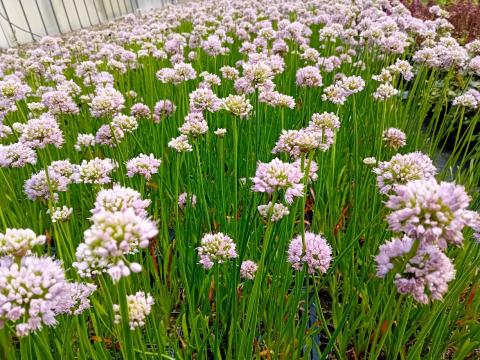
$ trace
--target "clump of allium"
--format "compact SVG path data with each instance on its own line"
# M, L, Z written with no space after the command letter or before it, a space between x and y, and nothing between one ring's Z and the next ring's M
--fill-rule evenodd
M172 101L168 100L160 100L155 104L153 114L153 118L156 123L159 123L161 120L166 118L170 116L176 111L176 107L174 103Z
M14 325L17 336L22 337L39 330L44 326L55 326L57 322L55 316L71 311L72 299L70 290L72 285L65 280L65 273L59 262L49 257L25 256L18 261L6 256L0 259L0 329L8 322Z
M207 233L202 237L200 245L197 249L200 259L199 263L207 270L212 268L215 262L218 263L223 263L228 260L237 257L236 246L232 239L228 236L220 232L218 233Z
M294 197L299 197L303 196L304 190L304 186L302 182L304 174L296 165L282 162L280 159L276 158L269 163L258 162L255 177L252 178L253 184L252 190L256 192L265 192L269 194L280 190L284 191L284 195L285 199L288 203L292 203Z
M7 228L4 234L0 232L0 256L8 255L13 256L23 256L30 253L31 249L36 246L45 244L46 238L44 235L37 236L33 230L29 229L13 229Z
M75 175L75 180L77 183L96 184L106 184L111 182L111 173L117 166L115 162L111 159L108 158L104 159L96 158L88 161L84 159L78 167L78 171Z
M143 218L147 218L147 213L146 208L150 205L151 201L147 199L142 199L141 194L136 190L116 184L110 189L103 189L98 193L92 211L91 209L92 214L97 214L103 212L110 212L125 211L128 209L132 209L135 213L137 215Z
M307 131L315 133L317 137L319 144L319 148L323 151L328 150L333 144L335 140L335 135L336 131L340 128L340 119L333 113L329 112L325 112L320 114L315 112L312 116L308 126Z
M424 180L434 178L436 173L436 169L431 159L426 155L420 152L414 152L403 155L399 154L392 157L390 161L386 162L379 162L378 166L372 170L377 176L377 184L381 194L388 194L394 189L396 185L403 184L413 180Z
M433 179L411 181L404 185L397 185L394 189L394 194L390 195L385 206L393 211L387 218L390 230L397 232L402 232L411 237L420 240L426 244L434 244L442 249L446 249L448 242L458 246L463 240L462 230L471 220L471 213L467 209L470 199L463 186L445 182L438 183Z
M223 108L227 111L238 117L243 118L248 117L251 112L253 108L248 99L243 95L228 95L222 102Z
M70 208L65 205L61 207L57 207L53 209L53 212L51 212L51 219L52 223L60 222L64 222L68 220L71 216L73 212L73 208ZM48 210L47 213L50 213L50 210Z
M449 258L434 245L421 245L416 249L418 245L414 239L404 236L402 239L396 238L380 246L380 250L375 259L377 263L377 277L385 277L387 273L393 270L395 273L395 278L394 282L399 293L404 294L411 294L415 301L426 304L431 300L441 300L448 289L448 283L455 278L455 270Z
M76 144L75 143L74 148L76 151L80 151L84 148L93 147L96 143L96 139L94 135L92 134L78 134Z
M84 233L84 241L77 247L76 254L77 261L73 263L80 276L87 277L107 271L114 281L118 281L123 276L128 276L130 272L126 272L118 268L125 267L122 260L126 255L138 252L140 248L147 248L150 239L157 235L158 231L155 223L150 220L137 215L133 209L128 208L123 211L95 213L91 218L92 225ZM137 273L139 264L133 263L129 265L131 270Z
M385 130L383 134L383 140L386 144L386 146L392 149L396 150L406 145L406 136L404 132L399 129L395 128L390 128L386 130Z
M45 92L42 96L42 102L48 109L49 113L53 115L62 114L79 114L79 109L77 105L68 93L64 91L56 91Z
M90 105L90 109L92 116L97 118L104 117L110 117L117 113L120 113L124 107L125 100L122 94L118 91L112 87L99 87L96 89L96 93L92 100Z
M339 105L343 105L347 99L348 93L343 87L337 84L332 84L323 89L325 90L324 91L322 95L322 100L325 101L329 101L335 104Z
M253 280L257 271L258 267L256 263L250 260L247 260L242 262L240 269L240 274L242 278L249 280Z
M168 147L175 149L178 152L188 152L193 151L193 149L192 145L188 142L188 138L186 135L182 134L176 138L172 138L168 144Z
M363 90L365 86L365 81L359 76L352 76L348 77L344 77L341 79L337 81L337 84L341 86L347 93L349 95L356 93L357 93Z
M25 99L27 95L31 93L32 89L27 85L22 83L20 79L14 75L13 75L0 81L0 93L3 98L14 101L19 101Z
M178 198L178 204L181 209L184 209L187 205L188 204L194 208L197 202L197 196L194 194L183 192L185 193L180 194Z
M390 83L381 83L373 94L374 99L376 100L383 101L394 96L398 94L398 90L393 87Z
M258 208L257 208L260 214L263 218L268 219L270 214L270 221L274 222L278 221L284 217L289 215L289 211L288 207L280 203L271 204L273 203L271 202L267 203L269 204L259 205Z
M37 119L30 119L21 129L21 134L18 141L32 148L45 148L47 144L51 144L58 148L62 146L64 142L63 134L56 120L50 114L43 114Z
M127 301L128 319L130 330L134 330L139 327L144 327L147 316L151 313L152 305L154 305L154 299L149 293L145 294L146 293L140 291L133 295L127 295ZM117 303L113 305L114 315L114 323L118 324L122 321L120 307Z
M214 134L222 138L226 135L227 131L225 128L219 128L214 131Z
M199 112L193 112L188 114L185 118L185 122L179 129L180 132L185 135L191 135L195 137L204 134L208 131L208 124L204 118L203 113Z
M140 155L127 161L126 165L127 169L127 176L132 178L135 174L139 174L144 177L148 180L150 180L152 175L157 173L161 163L161 161L155 158L153 154L148 155L140 154Z
M465 93L454 98L453 102L453 106L462 106L462 107L475 109L479 107L480 103L480 92L474 89L471 89L466 92Z
M137 103L133 105L132 105L130 109L130 113L132 117L133 116L138 119L141 118L150 118L151 114L151 112L150 108L146 105L142 103Z
M113 119L111 123L113 127L116 127L122 130L123 132L130 133L134 131L138 128L138 123L135 117L122 114L118 114L113 117Z
M222 105L222 101L211 89L207 88L198 88L189 94L190 104L190 112L199 112L204 111L215 112L221 109Z
M0 145L0 167L9 167L16 168L23 167L27 164L36 164L37 160L36 152L28 146L20 142L19 142L8 145Z
M326 273L330 265L332 258L332 250L330 246L322 235L318 235L311 232L305 232L305 245L301 234L292 239L289 245L288 254L288 259L294 270L302 270L303 266L306 265L309 274L313 274L316 272Z
M304 87L318 87L322 86L322 78L318 68L313 66L306 66L297 70L296 77L296 82L297 86Z
M299 130L283 130L275 146L272 150L272 153L275 154L283 152L295 158L299 157L306 154L320 146L319 139L321 139L321 135L317 132L313 130L307 129L301 129Z
M224 66L220 68L220 70L221 74L224 79L232 80L236 80L237 79L239 75L239 71L233 67L229 66Z

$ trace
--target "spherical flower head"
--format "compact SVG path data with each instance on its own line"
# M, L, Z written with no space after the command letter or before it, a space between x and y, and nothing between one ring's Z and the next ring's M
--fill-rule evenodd
M154 108L153 117L155 122L160 122L161 120L170 116L176 111L176 107L174 103L172 101L168 100L160 100L155 104Z
M215 112L221 109L222 105L221 99L209 88L198 88L189 94L190 104L190 112L200 112L204 111Z
M308 153L313 150L320 147L319 139L321 139L321 135L313 129L302 129L298 130L283 130L275 146L272 150L273 155L282 152L287 154L294 158L297 158Z
M404 233L409 236L420 240L426 244L434 244L444 250L449 242L457 246L463 242L462 230L471 220L470 214L467 208L471 199L465 191L464 187L453 183L443 182L439 183L434 179L411 181L404 185L397 185L394 189L394 194L390 195L385 206L393 211L387 218L389 227L392 231Z
M398 90L393 87L390 83L381 83L373 94L374 99L379 101L383 101L394 96L398 94Z
M133 209L127 209L123 211L109 212L100 212L93 215L91 219L93 225L84 232L84 241L77 247L76 256L77 262L72 264L77 270L80 276L87 277L109 270L109 268L118 266L118 261L122 259L126 255L138 252L140 248L144 248L148 246L150 239L157 235L158 231L155 222L137 215ZM119 277L114 277L115 271L108 271L114 281L118 281Z
M338 116L331 112L326 112L322 113L315 113L312 115L311 120L309 124L310 127L315 127L321 130L329 129L333 131L340 128L340 120Z
M480 92L474 89L471 89L466 92L465 93L454 98L453 103L452 101L453 106L459 106L467 108L476 109L480 106Z
M302 270L303 266L306 265L309 274L313 274L317 272L326 273L330 265L332 258L332 250L330 246L322 235L318 235L310 232L305 232L305 243L303 243L302 235L301 234L292 239L289 245L288 254L288 260L296 271Z
M271 68L265 62L262 61L254 63L245 63L243 66L244 69L243 74L245 79L251 83L254 87L258 87L258 86L263 84L267 81L272 79L273 73Z
M123 132L130 133L134 131L138 128L138 123L135 117L122 114L118 114L113 117L112 123L111 123L113 127L116 127L122 130Z
M307 66L297 70L296 77L296 82L297 86L302 87L318 87L322 86L322 78L318 68L313 66Z
M235 80L237 79L239 75L239 71L233 67L229 66L224 66L220 68L220 71L223 78L229 80Z
M19 142L8 145L0 145L0 167L5 167L18 168L26 166L26 164L36 164L37 160L36 152L30 147L20 142Z
M151 312L152 307L154 304L154 299L149 293L145 294L146 293L140 291L133 295L127 295L127 301L128 319L130 330L135 330L136 328L145 326L146 318ZM117 304L113 304L114 315L114 324L120 324L121 320L120 306Z
M448 283L455 278L455 270L449 258L434 245L419 245L417 240L405 236L401 239L395 238L385 244L381 245L379 254L375 257L377 264L377 276L383 277L392 270L396 272L394 281L399 293L404 294L411 294L415 301L426 304L431 300L441 300L448 289Z
M63 134L56 120L49 114L43 114L37 119L31 119L22 127L19 142L20 142L32 148L44 148L49 144L51 144L58 148L62 146L64 142Z
M80 315L87 309L91 307L91 303L89 297L97 290L97 286L93 284L86 283L68 282L65 286L63 291L61 295L61 299L58 303L55 311L59 314Z
M96 214L104 212L110 212L125 211L128 209L132 209L135 214L143 218L147 218L147 208L151 203L149 199L143 200L140 193L133 189L116 184L115 184L112 189L103 189L98 193L92 211L91 209L92 214Z
M182 134L176 138L170 139L172 140L168 143L168 147L175 149L178 152L188 152L193 151L193 149L192 145L188 142L188 138L187 135Z
M45 170L42 170L36 174L32 175L30 179L26 180L24 186L24 192L30 200L37 200L41 199L50 200L56 202L58 198L57 192L62 192L67 191L67 186L71 183L71 179L54 170L49 167L48 177Z
M223 263L228 260L237 257L236 246L232 239L228 236L220 232L218 233L207 233L202 237L200 246L197 249L200 259L199 263L207 270L212 268L215 262L219 263Z
M132 105L130 109L130 113L132 117L133 116L138 119L141 118L150 118L151 114L151 112L150 108L146 105L142 103L137 103L133 105Z
M100 127L97 131L95 138L95 143L101 145L106 145L113 148L117 146L125 136L124 131L118 127L113 125L113 123L108 123L110 124L105 124Z
M322 95L322 100L325 101L329 101L335 104L339 105L343 105L347 99L348 93L343 87L337 84L332 84L325 88L324 87L324 91Z
M92 134L78 134L76 144L75 143L74 148L76 151L80 151L84 148L92 147L95 146L96 140L94 135Z
M90 109L92 116L97 118L104 117L110 117L117 113L121 112L124 107L125 100L122 94L118 91L112 87L106 86L108 87L97 87L96 93L91 102Z
M49 113L53 115L62 114L78 114L79 110L78 106L67 92L55 90L47 92L42 95L42 101L43 105L48 108Z
M365 81L359 76L351 76L349 77L345 77L342 79L338 81L338 83L347 93L349 95L356 93L357 93L363 90L365 86Z
M406 145L406 136L404 132L399 129L395 128L390 128L386 130L385 130L383 134L383 140L386 144L386 146L392 149L396 150Z
M280 203L274 203L270 202L267 204L263 205L259 205L257 209L262 217L266 219L270 217L270 221L274 222L278 221L284 217L289 215L290 213L288 207Z
M248 99L243 95L229 95L222 101L223 107L225 110L231 113L235 116L242 118L248 117L252 111L253 107Z
M242 278L249 280L253 280L257 271L258 267L256 263L250 260L247 260L242 262L240 269L240 274Z
M18 256L20 257L30 253L30 250L36 246L45 244L47 238L43 235L38 236L30 229L13 229L7 228L4 234L0 232L0 256L8 255L13 256Z
M377 159L374 157L367 157L363 159L363 163L368 166L372 166L377 164Z
M148 155L140 154L140 155L127 161L126 165L127 169L127 177L133 177L136 173L146 178L144 179L150 180L153 174L157 174L161 163L161 160L156 159L153 154Z
M184 209L187 205L188 204L194 208L197 202L197 196L194 194L190 194L185 192L181 194L180 194L178 198L178 204L181 209Z
M117 166L115 162L111 159L107 158L105 159L95 158L88 161L84 159L78 168L78 171L75 175L75 180L77 183L96 184L100 185L102 184L106 184L111 182L111 173Z
M223 128L219 128L214 131L214 134L221 138L222 138L226 135L227 131L227 130Z
M180 132L185 135L190 135L194 137L204 134L208 131L208 124L204 118L203 113L199 112L191 112L185 117L185 121L183 125L179 129Z
M73 208L70 208L65 205L61 207L57 207L53 209L53 212L51 212L51 219L52 223L60 222L64 222L70 219L71 216L73 212ZM50 210L48 210L47 213L50 213Z
M58 322L55 318L56 311L66 286L65 274L60 262L48 257L25 256L17 263L13 258L7 256L0 258L0 328L7 322L15 326L17 336L22 337L39 330L44 326L54 326Z
M377 176L377 184L381 194L388 194L392 192L396 185L402 185L414 180L425 180L434 178L436 174L436 169L431 159L426 155L420 152L414 152L403 155L399 154L392 157L390 161L386 162L379 162L378 166L372 170Z
M252 178L253 184L252 190L256 192L265 192L270 194L276 191L283 190L285 194L285 199L288 203L292 203L294 197L299 197L303 196L304 186L301 182L304 176L304 174L296 165L282 162L280 159L276 158L269 163L258 162L256 173L254 178Z

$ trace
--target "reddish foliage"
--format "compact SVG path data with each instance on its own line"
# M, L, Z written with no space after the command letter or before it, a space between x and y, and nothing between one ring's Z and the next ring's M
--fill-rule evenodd
M455 28L454 36L466 42L472 41L473 39L480 38L480 5L472 2L472 0L460 0L442 7L450 13L449 20ZM426 4L419 0L403 0L402 2L407 6L412 13L413 16L423 19L434 19L434 17L429 13L428 8L433 5L437 5L435 1L431 0Z

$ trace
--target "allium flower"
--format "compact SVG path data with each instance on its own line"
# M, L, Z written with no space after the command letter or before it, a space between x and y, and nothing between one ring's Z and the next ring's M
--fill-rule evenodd
M406 145L406 136L404 132L396 128L390 128L386 130L385 130L383 134L383 140L389 148L396 150Z
M452 103L455 106L461 106L463 107L475 109L479 107L480 103L480 92L474 89L470 89L462 95L455 97Z
M120 129L124 132L130 133L134 131L138 128L138 123L135 117L121 114L118 114L113 117L112 123L111 123L113 127L116 127Z
M37 160L36 152L28 146L19 142L8 145L0 145L0 167L12 167L16 168L23 167L27 164L36 164Z
M227 111L238 117L243 118L248 117L251 112L253 108L248 99L243 95L228 95L222 102L223 108Z
M373 94L374 99L377 100L382 101L394 96L398 94L398 90L393 87L390 83L381 83Z
M135 174L139 174L149 180L151 179L152 174L156 174L161 163L161 161L156 159L153 154L148 155L140 154L140 155L127 161L126 165L127 169L127 176L132 178Z
M151 114L151 112L150 108L146 105L142 103L137 103L133 105L132 105L130 110L130 114L136 118L150 118Z
M63 291L61 295L61 299L58 303L55 309L57 313L73 315L78 315L82 313L87 309L91 307L90 299L88 298L97 290L97 286L93 284L83 283L70 282L66 283Z
M0 140L5 138L12 134L12 131L10 127L5 125L0 122Z
M25 256L18 263L11 257L0 257L0 329L4 326L7 321L14 324L17 336L22 337L39 330L44 326L53 326L57 324L56 317L58 308L62 301L66 285L65 274L59 262L47 257Z
M118 127L116 127L111 123L109 124L105 124L100 127L97 131L95 138L95 143L101 145L106 145L113 148L117 146L121 141L125 135L124 131Z
M433 245L419 246L415 253L414 245L417 240L404 236L402 239L398 238L394 238L390 241L380 246L380 250L375 259L377 263L377 277L385 277L388 272L394 270L396 273L394 282L399 293L404 294L411 294L416 301L425 304L429 303L429 298L436 300L442 299L444 294L448 289L448 283L455 278L455 270L449 258Z
M228 260L237 257L236 246L232 239L228 236L220 232L218 233L207 233L202 237L200 246L197 249L200 259L199 263L207 270L212 268L215 262L219 263L223 263Z
M329 101L335 104L339 105L343 105L347 99L348 93L343 87L337 84L333 84L325 88L323 93L322 96L322 100L325 101Z
M191 64L187 63L180 62L180 63L175 64L173 69L174 71L174 81L172 81L176 84L179 84L185 81L191 80L195 79L197 75L195 70L194 69Z
M445 182L437 183L435 179L409 181L406 185L397 185L394 189L394 194L390 196L385 206L393 211L387 218L390 229L396 232L402 232L413 238L419 239L426 244L435 244L442 249L446 249L448 242L457 245L462 244L463 238L462 229L469 224L471 217L467 209L470 199L463 186Z
M378 164L377 163L377 159L374 157L367 157L363 159L363 163L366 165L370 166Z
M140 248L144 248L148 246L150 239L157 235L158 231L155 223L150 220L137 215L133 209L129 208L123 211L95 213L91 218L92 226L84 232L84 241L77 247L76 254L77 261L73 263L80 276L84 277L88 277L108 270L112 267L118 266L118 261L129 254L138 252ZM109 272L114 281L118 281L122 274L118 277L115 277L113 272Z
M55 208L53 212L51 214L51 219L52 223L60 222L64 222L68 220L71 216L73 212L73 208L70 208L64 205L65 206ZM48 210L47 213L50 213L50 210Z
M56 120L50 114L43 114L37 119L31 119L22 127L19 141L32 148L45 148L46 145L51 144L58 148L62 146L64 142L63 134Z
M296 271L302 270L304 263L307 267L309 274L313 274L318 271L322 273L326 273L330 265L332 258L332 250L330 246L322 235L317 235L310 232L305 232L305 244L303 244L302 236L301 234L292 239L289 245L288 254L288 260Z
M148 293L140 292L140 291L133 295L127 295L128 323L129 321L130 330L134 330L139 327L144 327L147 316L151 313L152 305L154 305L154 300L152 296ZM113 305L114 315L115 313L114 322L115 324L119 324L122 321L121 316L120 307L117 303Z
M351 76L349 77L345 77L342 79L338 81L338 84L347 92L347 96L352 94L357 93L363 90L365 86L365 82L361 77L357 76Z
M178 204L181 209L184 209L187 205L188 204L194 208L197 202L197 198L195 194L190 194L185 192L181 194L180 194L178 198Z
M306 130L315 134L319 143L318 147L323 151L328 150L333 144L335 139L335 135L336 131L340 128L340 119L333 113L325 112L320 114L316 113L313 114Z
M189 94L190 104L190 111L195 112L207 111L211 112L215 112L221 109L222 105L222 101L218 97L211 89L207 88L198 88Z
M112 189L103 189L98 193L94 204L94 208L91 210L92 214L96 214L104 212L110 212L125 211L128 209L132 209L136 215L143 218L147 218L147 213L146 208L150 205L151 201L147 199L143 200L140 193L133 189L115 184Z
M278 203L272 204L272 202L268 202L270 203L263 205L259 205L257 209L262 217L266 219L270 216L270 221L274 222L278 221L284 217L289 215L290 213L288 207L280 203Z
M178 152L189 152L193 150L193 149L192 145L188 142L188 138L187 136L182 134L176 138L170 139L172 140L168 143L168 147L175 149Z
M219 128L215 130L214 133L216 135L223 138L227 132L227 130L223 128Z
M388 71L393 74L400 74L403 76L404 80L409 81L413 79L414 75L412 71L412 66L409 62L405 60L397 59L396 63L388 67Z
M318 87L322 86L322 78L318 68L313 66L307 66L297 70L296 77L296 82L297 86L304 87Z
M270 194L276 191L280 190L284 191L285 200L289 203L292 203L294 197L299 197L303 196L304 186L301 182L304 176L304 174L296 165L282 162L280 159L276 158L269 163L258 162L255 177L252 178L253 184L252 190L256 192L265 192Z
M88 161L84 159L78 168L78 172L75 176L75 180L78 184L82 182L88 184L106 184L111 182L110 174L117 166L115 162L111 159L108 158L104 159L96 158Z
M158 123L163 119L168 117L173 114L176 110L176 107L174 103L169 100L160 100L155 104L154 108L153 117L155 122Z
M301 129L299 130L283 130L277 142L275 147L272 149L272 153L275 154L283 152L295 158L297 158L308 153L313 150L320 147L319 139L321 139L321 134L314 131L310 131L309 129Z
M180 132L185 135L191 135L195 137L204 134L208 131L208 125L201 112L193 112L188 114L185 118L185 122L179 129Z
M258 267L256 263L250 260L247 260L242 262L240 269L240 274L242 278L249 280L253 280L257 271Z
M399 154L392 157L390 161L386 162L379 162L378 167L374 168L373 171L377 176L377 184L381 194L388 194L393 191L396 185L405 184L413 180L425 180L433 178L436 173L436 169L431 160L428 156L420 152L414 152L403 155Z
M12 76L7 79L0 81L0 93L2 97L11 100L15 101L19 101L25 99L27 95L31 93L31 88L27 85L22 83L20 79L14 76Z
M67 191L67 186L71 183L71 179L60 174L54 171L49 171L48 178L45 170L42 170L33 176L29 179L25 181L24 188L25 193L30 200L36 200L41 199L57 201L58 197L57 192L62 192Z
M50 91L42 94L42 103L47 107L49 112L53 115L60 114L79 114L79 109L76 103L72 99L70 95L64 91Z
M244 71L243 70L244 78L247 80L255 87L257 87L272 79L273 73L271 67L264 62L260 61L255 63L246 63L243 65Z
M308 167L308 182L315 181L318 179L318 173L317 175L318 170L318 166L316 162L312 160L306 159L304 161L303 167L303 171L302 170L302 164L301 159L296 159L292 164L292 165L296 166L299 171L306 172Z
M7 228L4 234L0 233L0 256L8 255L13 256L23 256L29 254L31 249L36 246L45 244L46 238L44 235L37 236L31 229L11 229ZM1 289L0 292L1 295Z
M91 147L95 145L95 136L91 134L78 134L76 143L73 148L77 151L81 151L83 147Z
M232 80L236 80L237 79L239 75L239 71L233 67L229 66L224 66L220 68L220 70L221 74L224 79Z
M125 99L121 93L112 87L99 87L96 89L96 93L91 102L90 108L92 116L97 118L104 117L110 117L117 113L120 113L124 106Z

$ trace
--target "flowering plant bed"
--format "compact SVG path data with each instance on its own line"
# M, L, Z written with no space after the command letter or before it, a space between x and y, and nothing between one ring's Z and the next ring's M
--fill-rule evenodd
M477 358L480 350L479 294L480 224L478 188L480 173L476 128L480 113L480 94L468 85L480 75L480 39L461 46L451 35L446 11L433 6L434 21L417 19L398 1L362 2L315 0L297 1L263 0L191 2L129 15L107 27L81 31L64 38L46 37L30 48L10 49L0 56L0 358L183 359L362 359ZM437 155L451 138L451 154L440 168ZM450 96L448 83L462 77L461 94Z

